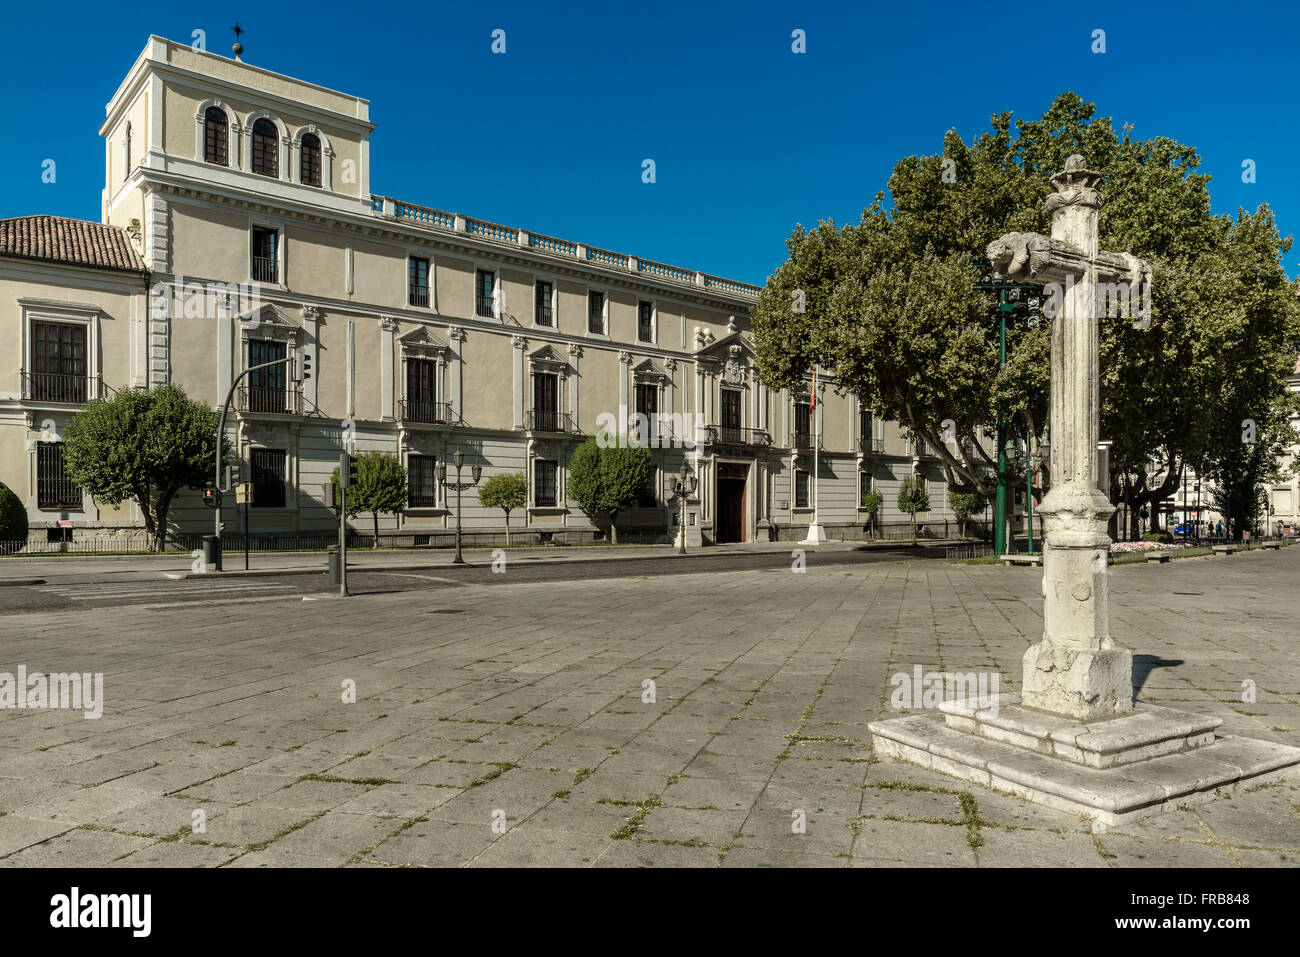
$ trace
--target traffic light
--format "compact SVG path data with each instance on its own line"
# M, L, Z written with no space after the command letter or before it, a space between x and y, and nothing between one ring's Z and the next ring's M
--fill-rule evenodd
M311 355L308 353L303 353L303 372L302 379L311 379Z
M221 492L210 483L203 489L203 501L205 506L211 508L220 508Z
M357 481L357 459L345 453L340 453L340 460L339 471L340 477L339 484L341 488L348 488Z

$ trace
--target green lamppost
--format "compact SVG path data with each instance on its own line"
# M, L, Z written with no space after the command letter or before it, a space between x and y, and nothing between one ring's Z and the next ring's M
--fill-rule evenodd
M1033 479L1036 472L1048 458L1050 454L1050 441L1045 437L1039 444L1036 452L1032 454L1026 454L1023 459L1026 472L1026 478L1027 538L1028 555L1033 555ZM1006 448L1015 455L1017 467L1022 463L1018 445L1013 440L1008 442ZM1027 451L1030 444L1027 439L1026 446Z
M1033 319L1040 309L1041 286L1010 282L998 272L982 275L976 288L997 293L999 316L999 369L1005 369L1007 359L1007 317L1021 310L1026 310ZM1006 418L1004 406L1000 402L998 410L997 431L997 481L994 512L994 555L1001 555L1007 553L1007 499Z

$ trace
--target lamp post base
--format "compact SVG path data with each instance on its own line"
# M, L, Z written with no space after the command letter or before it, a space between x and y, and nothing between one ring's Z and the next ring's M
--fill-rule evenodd
M799 542L799 544L806 545L812 545L823 544L829 541L824 529L820 522L814 521L810 525L804 539Z

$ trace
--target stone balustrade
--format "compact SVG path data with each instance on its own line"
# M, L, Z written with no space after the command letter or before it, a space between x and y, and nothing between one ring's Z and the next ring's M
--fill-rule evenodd
M384 216L427 227L467 233L483 240L532 248L549 254L592 263L601 266L649 276L657 280L677 284L699 286L742 299L756 300L761 290L759 286L699 272L500 224L470 218L446 211L397 200L391 197L372 195L369 200L372 215Z

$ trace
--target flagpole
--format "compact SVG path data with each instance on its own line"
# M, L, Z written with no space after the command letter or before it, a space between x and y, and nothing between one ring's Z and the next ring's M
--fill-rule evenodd
M820 522L819 507L819 450L821 439L821 428L822 412L818 398L819 385L816 364L814 367L811 400L813 419L813 502L813 515L806 537L800 544L822 544L828 540Z

